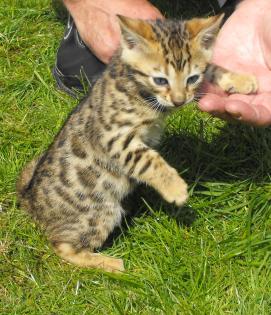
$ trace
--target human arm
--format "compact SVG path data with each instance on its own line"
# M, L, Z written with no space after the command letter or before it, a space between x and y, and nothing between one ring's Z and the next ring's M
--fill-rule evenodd
M116 0L112 1L104 0L63 0L66 7L72 16L81 37L84 42L97 57L104 62L108 63L119 44L120 36L120 31L116 16L118 14L133 18L150 19L162 18L162 15L157 8L152 5L148 0Z

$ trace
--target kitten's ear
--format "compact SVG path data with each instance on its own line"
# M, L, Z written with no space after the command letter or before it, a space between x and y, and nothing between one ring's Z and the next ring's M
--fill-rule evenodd
M207 18L195 18L187 22L187 27L192 38L195 38L195 40L199 41L202 46L206 49L210 49L213 45L217 35L220 29L221 24L224 17L224 13L219 15L214 16Z
M122 38L121 44L130 49L132 49L140 45L145 45L149 42L154 40L154 34L151 25L146 21L141 20L137 19L133 19L119 15L117 16L121 30Z

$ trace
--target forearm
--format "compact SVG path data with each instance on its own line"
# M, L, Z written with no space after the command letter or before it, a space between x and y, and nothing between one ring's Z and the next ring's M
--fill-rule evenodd
M72 16L75 18L74 15L79 15L79 17L83 14L84 14L83 10L88 10L93 7L94 0L63 0L63 3Z
M71 13L79 8L83 8L86 10L91 7L96 8L101 8L99 9L110 6L109 5L109 2L105 0L63 0L63 2L66 7L69 11Z

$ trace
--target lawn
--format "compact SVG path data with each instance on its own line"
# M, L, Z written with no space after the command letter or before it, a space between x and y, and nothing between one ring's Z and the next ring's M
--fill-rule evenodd
M192 104L183 109L169 119L161 151L171 164L175 166L189 184L190 196L188 204L183 209L176 209L163 202L157 194L144 187L127 202L136 216L128 219L127 225L113 241L113 245L105 249L104 253L125 259L126 272L120 275L104 273L96 270L83 270L62 262L53 252L44 235L22 210L17 207L14 185L19 171L27 161L44 150L52 140L70 111L78 103L56 89L51 73L57 47L65 26L58 20L49 0L1 0L0 9L0 314L62 315L69 314L139 314L146 315L167 314L218 315L222 314L271 315L271 180L271 129L259 129L238 125L230 125L201 112ZM200 1L190 1L187 16L200 8L192 6Z

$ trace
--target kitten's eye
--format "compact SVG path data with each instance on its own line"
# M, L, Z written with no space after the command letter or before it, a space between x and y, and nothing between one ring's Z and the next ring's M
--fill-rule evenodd
M168 80L166 78L160 77L153 77L153 80L155 84L162 86L168 85Z
M198 75L192 75L194 76L190 76L187 80L187 84L191 85L192 84L196 83L198 80L200 76Z

